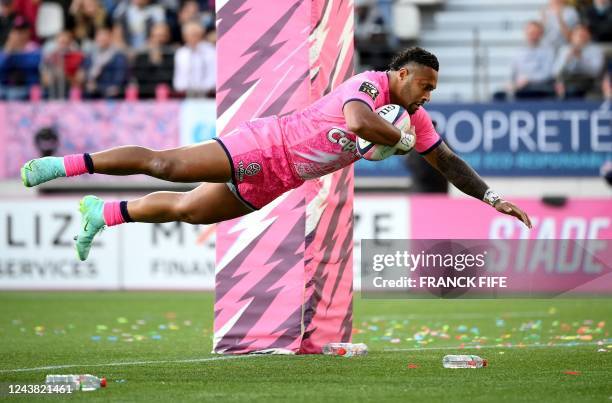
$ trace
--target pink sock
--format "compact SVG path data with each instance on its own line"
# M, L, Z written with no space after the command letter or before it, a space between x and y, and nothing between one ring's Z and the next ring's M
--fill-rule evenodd
M126 222L125 221L121 212L120 203L118 200L113 202L104 202L103 212L105 224L110 227L111 226L118 225Z
M68 155L63 158L64 166L66 172L66 176L68 177L80 175L88 173L87 167L85 163L85 159L83 154L71 154L73 155Z

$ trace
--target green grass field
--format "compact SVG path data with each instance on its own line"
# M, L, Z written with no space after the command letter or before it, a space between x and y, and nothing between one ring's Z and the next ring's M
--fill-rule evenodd
M212 293L40 293L2 292L0 297L0 399L29 401L39 399L110 401L309 401L556 401L610 401L612 397L612 337L609 332L612 316L612 299L532 300L364 300L355 297L354 341L367 343L371 352L365 357L293 356L258 356L225 358L210 354L212 331ZM76 392L71 395L7 395L8 384L41 384L49 373L87 373L108 377L108 388L92 392ZM451 370L442 368L442 357L449 353L473 353L489 359L489 368ZM36 369L43 366L67 366L60 368Z

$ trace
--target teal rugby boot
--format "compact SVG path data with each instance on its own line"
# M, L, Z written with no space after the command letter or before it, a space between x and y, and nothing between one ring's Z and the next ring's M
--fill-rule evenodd
M94 238L105 226L104 216L103 212L104 208L104 201L98 197L89 195L84 197L80 202L79 206L79 210L81 214L81 223L79 233L75 239L77 255L81 261L85 261L89 254Z
M42 157L44 158L34 159L29 161L22 166L21 171L21 176L24 186L28 187L32 187L57 178L66 176L63 159L62 157Z

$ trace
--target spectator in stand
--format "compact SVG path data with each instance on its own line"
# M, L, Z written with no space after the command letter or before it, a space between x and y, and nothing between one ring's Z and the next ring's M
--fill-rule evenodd
M46 46L43 51L41 70L42 85L49 99L65 99L68 93L70 88L80 86L80 75L78 74L84 57L73 37L71 31L63 31L56 35L54 42L50 46Z
M156 0L156 2L166 10L169 10L174 13L177 13L180 7L180 5L186 0Z
M97 29L105 26L109 26L111 22L109 16L98 0L73 0L70 10L70 18L69 25L74 33L74 37L80 45L83 51L88 52L93 45Z
M85 91L87 98L117 98L123 95L123 88L127 81L128 64L126 55L118 48L112 44L112 34L109 28L104 27L97 30L95 40L95 45L92 51L86 58L84 64L84 71Z
M215 0L197 0L198 4L199 4L200 10L209 11L213 12L214 14L215 8Z
M356 39L363 41L373 40L377 42L387 42L387 37L390 31L378 8L375 0L355 0L355 35Z
M13 100L24 100L28 98L30 86L39 83L39 74L40 54L37 44L31 40L30 27L26 20L22 16L18 16L14 19L12 28L9 33L8 37L0 54L0 99Z
M203 27L207 30L214 28L215 23L213 14L210 10L202 11L200 8L200 6L197 1L193 0L186 0L183 4L178 16L180 25L183 25L190 21L196 21L200 22Z
M117 7L113 16L114 26L114 34L116 42L135 50L139 50L146 47L147 41L151 27L157 23L165 22L165 13L163 8L156 4L152 4L150 0L124 0Z
M169 88L172 86L174 57L174 48L169 45L170 41L170 31L168 25L164 23L158 23L152 27L146 49L136 54L132 68L133 75L138 85L140 96L144 98L153 98L156 94L156 89L160 84L165 85Z
M36 34L35 29L39 6L42 1L40 0L13 0L14 9L16 13L24 18L28 25L30 32L30 36L31 40L37 42L38 40Z
M542 24L544 28L544 32L543 43L552 46L555 50L567 43L568 43L572 29L579 23L579 15L575 8L567 5L565 0L549 0L548 5L542 10Z
M181 29L188 21L199 21L206 31L207 29L214 27L215 22L213 13L209 11L203 11L199 3L194 0L186 0L182 5L178 13L177 20L177 24L175 27L171 27L172 37L172 42L178 43L182 43L182 34Z
M554 73L557 79L556 90L560 98L582 98L588 95L592 91L598 89L604 63L604 54L602 48L598 45L591 42L591 37L590 33L585 25L578 25L572 30L570 43L562 48L557 56L554 67Z
M31 39L30 29L30 25L22 16L18 16L14 19L12 28L4 45L4 52L9 53L30 52L38 50L39 47L37 43Z
M526 44L519 51L512 62L510 92L514 93L515 98L520 99L528 99L554 97L555 95L553 68L555 60L555 50L550 46L542 43L542 39L544 31L540 22L536 21L529 21L525 27L525 32Z
M567 0L566 4L571 6L577 10L580 16L581 15L582 15L587 8L591 6L593 0Z
M612 59L608 60L606 69L602 83L602 91L604 98L607 102L612 102Z
M17 15L14 9L13 4L13 0L0 0L0 48L4 46L8 38L10 32L12 28L14 19Z
M178 16L180 8L185 0L153 0L164 9L165 17L165 22L168 26L170 30L171 38L170 43L180 43L180 31L181 29Z
M190 97L199 97L203 96L214 97L216 82L216 48L210 43L203 40L204 30L201 24L195 21L190 21L184 25L182 31L185 44L175 53L175 57L173 85L175 90L185 94Z
M112 16L114 13L117 7L122 1L123 0L99 0L107 15Z
M586 9L584 17L585 23L589 29L595 42L612 42L612 2L609 0L593 0L592 6Z
M355 44L360 65L367 69L380 70L386 70L388 61L394 52L393 45L394 40L391 34L391 30L388 23L384 18L375 0L355 0Z

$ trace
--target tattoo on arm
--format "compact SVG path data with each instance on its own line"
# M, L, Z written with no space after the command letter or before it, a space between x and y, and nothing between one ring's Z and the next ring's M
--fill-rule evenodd
M437 169L456 187L463 192L480 200L482 200L488 187L478 174L462 159L445 146L439 147L433 151L437 153L436 157Z

